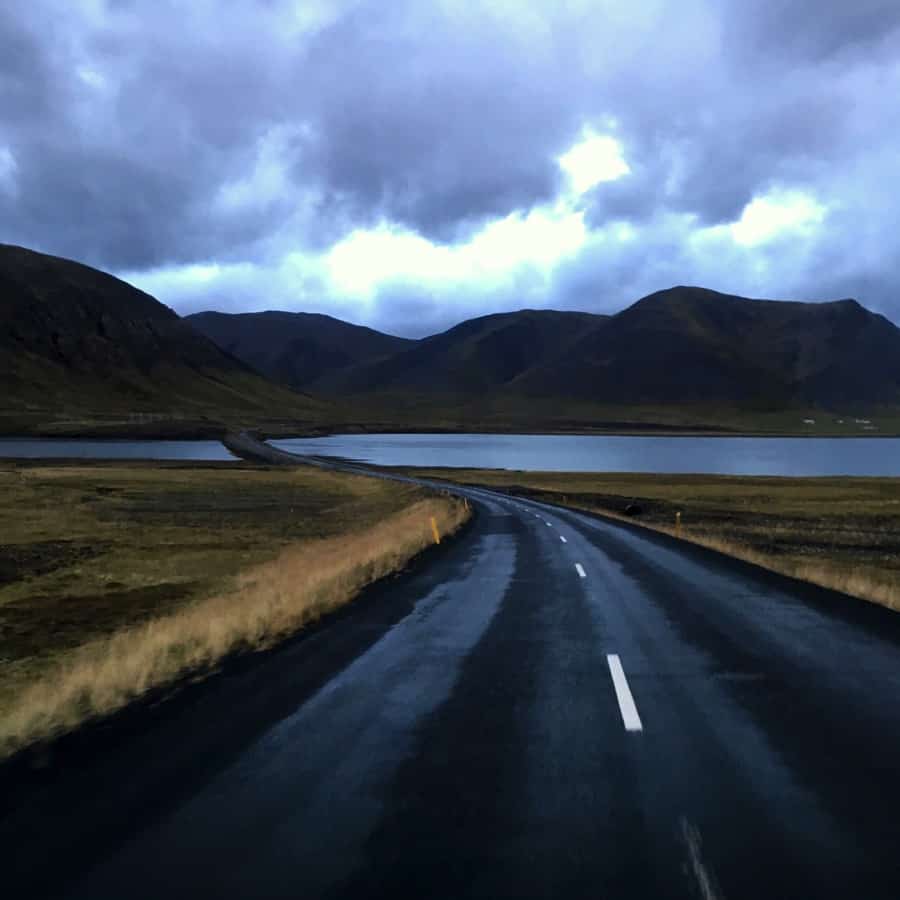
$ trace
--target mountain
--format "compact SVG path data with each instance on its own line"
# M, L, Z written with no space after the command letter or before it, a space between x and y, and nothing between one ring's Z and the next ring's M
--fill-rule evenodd
M900 330L884 317L867 311L855 299L818 303L752 300L696 287L676 287L647 296L588 333L563 356L523 375L513 387L537 395L564 393L598 403L712 405L751 410L772 410L805 407L839 411L900 406Z
M469 395L497 389L563 353L581 335L603 321L605 317L584 313L547 310L523 310L518 312L489 315L466 321L442 333L418 341L387 358L351 367L319 381L323 390L343 394L382 392L421 393L444 395Z
M11 422L50 422L62 420L111 420L139 413L197 421L264 416L314 418L320 415L325 405L271 383L193 329L173 311L145 293L112 276L78 263L10 245L0 245L0 416Z
M300 390L312 389L318 380L350 365L369 362L401 351L417 342L344 322L326 315L272 311L253 313L231 314L209 311L186 316L186 320L196 329L227 351L270 379Z
M816 412L853 415L877 411L895 416L900 412L900 329L852 299L818 303L754 300L696 287L679 286L647 296L614 316L535 309L480 317L406 346L391 355L322 373L315 379L316 390L339 397L367 421L458 427L581 427L603 423L676 426L796 429L804 416Z
M851 299L820 303L753 300L685 285L651 294L613 316L536 309L481 316L419 341L395 337L319 315L271 312L234 315L206 312L183 319L149 295L112 276L78 263L0 244L0 432L135 432L134 423L151 420L150 433L214 431L239 425L284 432L310 428L418 429L425 428L525 430L667 428L798 431L804 420L823 412L822 421L876 414L887 429L900 428L900 328Z

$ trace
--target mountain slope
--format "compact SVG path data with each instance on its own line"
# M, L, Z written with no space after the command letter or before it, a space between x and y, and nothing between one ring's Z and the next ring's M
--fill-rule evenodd
M695 287L677 287L651 294L614 316L531 310L481 317L406 346L399 353L320 376L315 388L344 399L363 419L407 425L510 427L581 427L598 423L716 427L795 429L810 412L900 414L900 328L852 300L810 303L748 299Z
M564 393L602 403L641 404L717 404L746 409L780 409L805 406L836 410L900 405L900 330L885 318L867 311L854 300L817 303L751 300L695 287L677 287L647 296L589 333L562 357L520 379L515 388L540 395Z
M610 428L651 427L795 430L809 412L818 410L851 415L874 412L900 424L900 329L852 300L818 303L751 300L695 287L676 287L647 296L615 316L533 309L478 317L420 341L398 338L319 315L280 313L237 314L201 313L184 320L150 296L113 277L77 263L0 244L0 429L15 430L24 422L69 422L76 431L86 422L125 422L136 412L202 423L267 423L282 431L302 425L374 428ZM286 384L308 389L322 400L288 389Z
M544 310L523 310L516 312L490 315L466 321L442 333L421 340L388 358L348 369L322 381L322 388L341 394L362 392L423 393L446 395L478 394L502 387L541 363L563 352L572 343L606 317L585 313Z
M271 379L302 390L313 387L318 380L348 366L363 363L399 352L416 342L344 322L326 315L272 311L253 313L231 314L210 311L198 313L185 317L190 324L220 347Z
M0 412L7 415L18 412L63 416L107 416L140 410L210 418L236 414L310 415L321 410L322 404L272 384L194 330L167 307L119 279L78 263L9 245L0 245Z

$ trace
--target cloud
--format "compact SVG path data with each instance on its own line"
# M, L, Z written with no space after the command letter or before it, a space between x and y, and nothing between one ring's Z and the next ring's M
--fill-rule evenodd
M900 28L900 7L892 0L856 0L852 4L841 0L819 0L815 3L808 3L803 0L742 0L735 15L723 18L728 27L729 49L736 49L742 56L757 55L772 59L773 64L806 60L817 62L839 61L844 63L854 56L889 50L892 39Z
M850 294L900 320L897 280L900 250L893 185L900 128L891 103L900 92L900 7L892 0L778 2L574 0L472 4L463 0L255 0L137 3L120 0L38 0L0 8L0 239L66 255L123 274L178 309L312 308L403 333L443 327L470 315L528 305L610 310L672 283L694 282L743 294L821 298Z
M547 274L565 257L574 254L584 243L586 234L582 214L562 203L553 208L535 208L526 215L515 213L486 225L465 242L449 246L433 242L415 232L393 228L384 224L373 229L356 231L332 248L325 259L335 292L360 297L370 296L386 283L407 282L448 289L490 287L516 279L525 269L535 274Z
M778 192L755 198L745 207L739 220L728 227L734 242L745 247L752 247L769 242L781 236L786 232L807 233L809 229L821 224L826 214L826 209L809 196L801 192Z
M584 138L557 159L559 164L569 178L571 188L578 194L582 194L604 182L617 180L629 174L631 170L623 156L621 143L611 136L596 134L587 128Z

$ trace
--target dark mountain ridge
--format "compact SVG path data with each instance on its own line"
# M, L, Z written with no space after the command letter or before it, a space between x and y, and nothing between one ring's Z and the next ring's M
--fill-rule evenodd
M119 411L173 411L192 416L213 416L224 412L313 411L322 404L271 384L246 365L194 330L173 311L149 295L108 274L76 262L9 245L0 246L0 413L49 411L74 416L103 416Z
M14 423L18 413L75 422L149 410L218 421L275 422L345 428L560 428L627 427L796 429L803 416L817 410L852 416L877 411L900 421L900 328L851 299L820 303L752 300L697 287L679 286L651 294L613 316L551 310L525 310L480 316L421 340L399 338L318 314L275 312L240 314L205 312L183 319L149 295L89 266L0 244L0 419Z
M323 314L271 311L231 314L212 311L206 311L184 317L193 327L218 345L270 379L300 390L310 389L321 378L348 366L363 363L398 352L416 341L384 334L366 327L354 325Z
M870 312L853 299L816 303L746 299L701 288L680 286L649 295L615 316L571 351L569 359L596 396L614 385L624 402L721 402L743 406L788 407L802 404L833 409L900 405L900 330L883 316ZM549 372L542 372L541 384L549 384Z
M564 351L570 344L605 317L586 313L549 310L523 310L518 312L494 314L465 321L442 333L422 339L392 356L372 363L355 366L320 382L321 390L341 394L380 391L420 392L450 394L490 391L509 383L534 367Z
M772 411L804 407L843 412L900 406L900 330L884 317L868 311L853 299L818 303L748 299L697 287L679 286L649 295L615 315L529 310L477 318L415 343L386 358L349 367L318 380L316 389L340 395L441 395L484 399L550 398L609 407L711 406L753 411Z
M508 412L517 419L572 407L579 421L600 410L607 419L611 410L728 410L753 414L805 409L848 413L900 408L900 329L851 299L819 303L749 299L692 286L678 286L651 294L613 316L550 310L526 310L477 317L419 341L404 340L392 353L384 342L367 358L351 359L350 347L332 362L319 347L309 365L300 360L292 364L312 373L304 384L316 392L352 401L385 417L406 406L425 416L452 409L455 418ZM248 329L242 342L266 347L263 333L253 334L255 319L231 316ZM236 343L223 345L252 364L257 360ZM279 341L275 352L290 355L292 344ZM315 328L308 330L308 343L323 343ZM367 343L378 334L367 329Z

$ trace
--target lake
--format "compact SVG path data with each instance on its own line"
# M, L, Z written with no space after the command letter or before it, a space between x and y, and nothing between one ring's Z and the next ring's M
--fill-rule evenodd
M687 472L731 474L806 476L825 475L887 475L900 477L900 438L769 438L472 434L355 434L316 438L274 440L273 445L292 452L346 458L380 465L491 468L555 471ZM217 441L100 440L0 438L0 457L189 460L233 460L233 456Z
M798 476L852 475L900 476L900 438L780 438L477 434L355 434L316 438L275 440L272 444L290 452L340 457L381 465L517 469L535 471L591 471L701 473Z
M118 459L193 460L234 460L234 456L218 441L201 440L116 440L0 438L0 457Z

